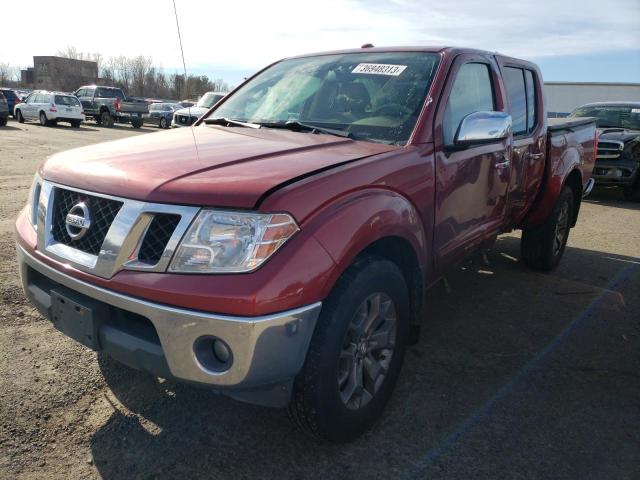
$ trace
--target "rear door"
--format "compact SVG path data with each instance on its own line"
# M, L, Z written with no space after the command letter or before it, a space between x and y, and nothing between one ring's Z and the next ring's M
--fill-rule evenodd
M513 121L513 151L508 193L508 208L505 220L505 230L515 225L524 217L528 208L534 201L544 176L545 160L546 129L544 125L542 110L542 98L541 81L536 71L524 64L514 63L506 59L499 59L506 96L507 107Z
M25 110L23 114L26 119L32 120L37 118L37 112L38 104L41 94L34 93L29 96Z
M160 104L152 104L149 108L149 113L148 120L144 120L151 124L158 125L160 120L160 119L162 115L162 111L164 106Z
M509 172L510 138L487 144L469 146L463 149L454 146L455 135L463 118L476 111L502 111L504 105L500 88L498 66L493 58L472 54L465 54L457 57L452 66L437 110L435 124L436 196L435 209L434 252L436 271L441 272L468 255L471 251L479 247L485 239L490 238L500 230L504 219Z

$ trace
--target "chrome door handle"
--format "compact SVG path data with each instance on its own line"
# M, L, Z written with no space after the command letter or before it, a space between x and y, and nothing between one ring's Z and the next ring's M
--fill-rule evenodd
M532 153L528 156L532 159L538 159L542 158L544 154L542 153L536 153L534 154Z
M504 168L509 166L510 165L510 161L509 160L505 160L507 161L497 162L493 165L497 168Z

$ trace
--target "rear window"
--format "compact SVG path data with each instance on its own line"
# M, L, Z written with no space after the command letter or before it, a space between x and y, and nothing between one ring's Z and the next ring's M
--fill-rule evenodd
M5 98L9 100L11 100L17 98L17 96L14 91L10 90L2 90L2 94L3 93Z
M124 100L124 95L121 90L117 89L99 88L98 87L96 96L99 98L118 98L122 100Z
M55 95L55 104L57 105L72 106L79 106L80 104L76 97L69 96L63 95Z

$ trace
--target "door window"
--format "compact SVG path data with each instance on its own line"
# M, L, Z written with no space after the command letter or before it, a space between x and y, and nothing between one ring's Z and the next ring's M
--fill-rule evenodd
M448 98L443 121L444 144L448 146L453 145L455 135L462 120L469 114L480 111L495 111L495 102L489 66L482 63L467 63L460 67Z
M506 67L503 72L503 77L510 107L510 113L512 117L512 127L514 136L519 135L526 134L527 130L527 100L523 70L520 68Z
M529 134L535 129L537 121L538 116L537 107L535 86L534 75L531 70L525 70L525 78L527 94L527 130Z

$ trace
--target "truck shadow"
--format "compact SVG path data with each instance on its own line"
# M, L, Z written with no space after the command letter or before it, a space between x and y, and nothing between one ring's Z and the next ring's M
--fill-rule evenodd
M276 477L281 478L397 478L411 464L441 444L451 431L471 417L541 351L545 349L597 296L615 313L620 306L621 295L610 289L612 280L622 269L640 262L635 258L568 247L562 265L552 274L535 273L527 269L518 261L519 239L513 235L499 238L487 265L475 257L448 276L449 290L438 284L428 292L426 315L420 342L409 348L403 371L392 400L382 420L369 432L355 442L345 445L326 445L302 435L286 421L285 415L273 410L242 404L202 389L155 379L99 356L100 367L114 397L108 396L114 410L109 419L93 436L91 444L95 465L103 478L157 477L198 478L205 474L214 478Z
M622 191L619 187L596 187L588 197L584 201L588 203L596 204L610 207L621 208L631 210L640 210L640 202L634 202L625 200Z
M142 128L134 129L131 125L124 123L116 123L111 127L103 127L103 126L91 121L87 121L82 125L89 125L97 130L101 129L124 130L129 130L137 132L143 132L147 133L157 131L161 131L163 130L149 125L140 127Z

